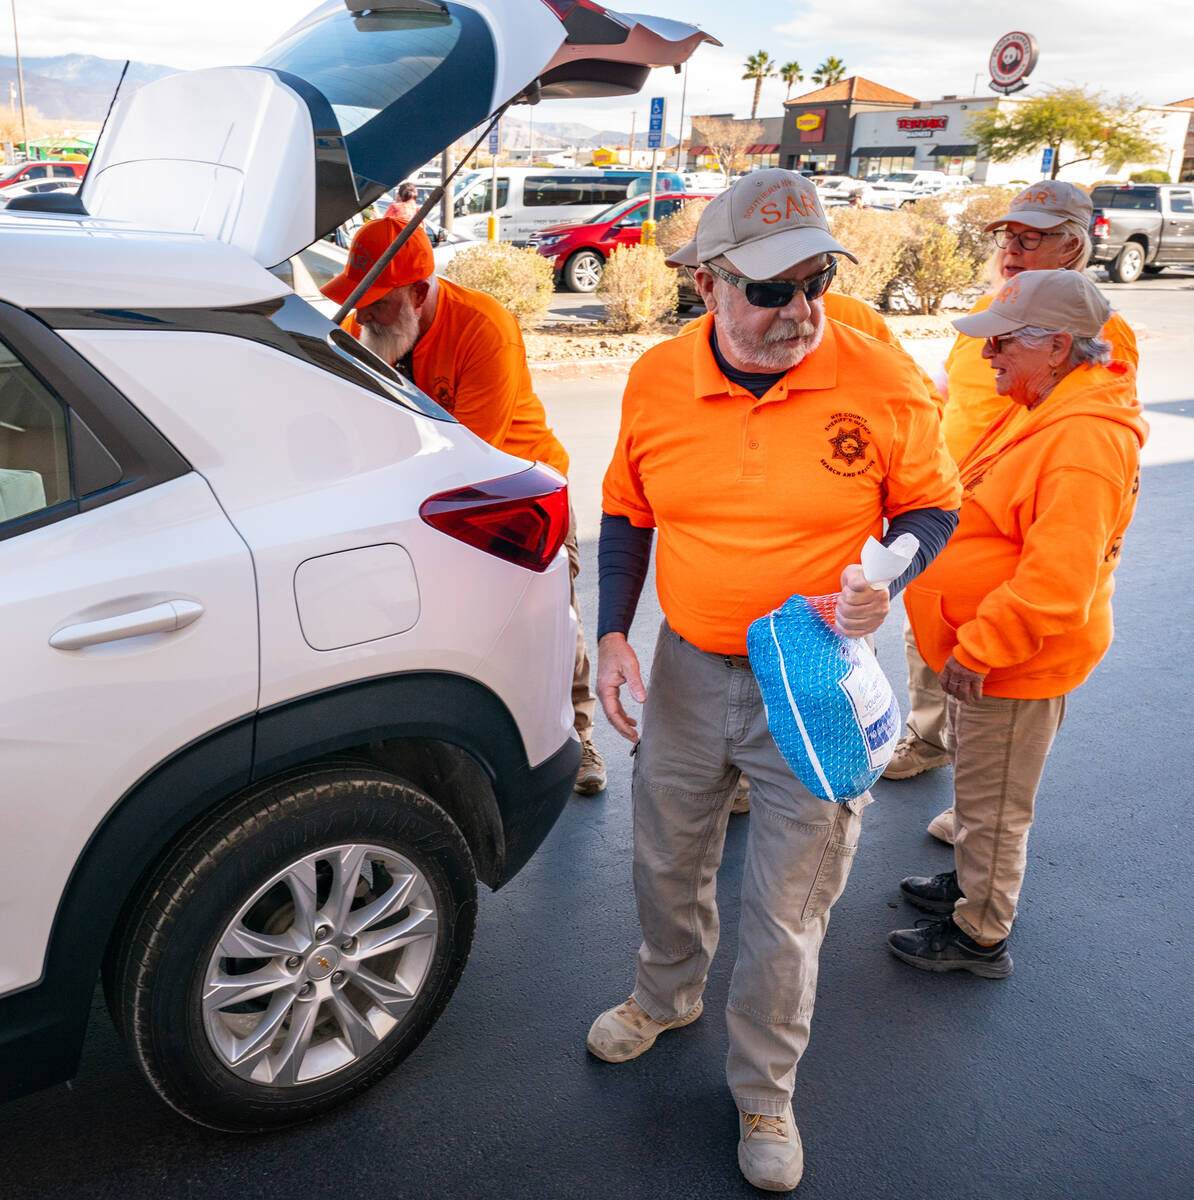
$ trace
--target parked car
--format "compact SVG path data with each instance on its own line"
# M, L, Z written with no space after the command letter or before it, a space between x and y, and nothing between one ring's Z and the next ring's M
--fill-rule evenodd
M7 206L14 200L24 196L51 193L61 193L72 194L78 191L79 181L73 178L67 179L38 179L22 181L8 186L0 190L0 206Z
M499 167L497 173L497 213L501 240L526 245L533 233L560 223L592 220L611 204L644 192L649 188L650 170L582 168ZM455 197L455 222L461 232L477 238L487 237L493 182L491 171L479 171ZM683 180L675 171L657 172L657 192L684 192Z
M529 244L550 260L565 288L573 292L593 292L599 284L607 259L617 246L640 245L643 225L649 213L649 196L638 196L612 205L589 222L550 226L531 235ZM655 217L657 221L674 213L690 201L713 199L713 193L686 192L681 194L669 193L655 197Z
M48 160L31 160L22 164L17 164L0 170L0 189L5 189L16 184L36 180L80 180L85 173L88 164L83 162Z
M643 81L649 64L682 63L706 35L669 21L663 34L587 3L584 46L541 0L487 0L428 13L322 5L251 66L176 73L116 99L74 212L6 209L0 225L0 653L6 686L0 691L0 904L7 935L0 966L0 1097L67 1079L75 1072L98 978L110 1012L145 1080L179 1113L215 1129L258 1130L304 1120L367 1088L414 1049L447 1003L470 953L478 879L496 889L515 875L543 839L569 796L580 756L569 698L575 642L565 550L568 492L560 475L490 448L265 269L299 253L535 80L535 96L608 94L611 78ZM418 58L418 86L400 66Z
M823 205L846 204L854 193L862 194L866 188L864 182L848 175L826 175L816 178L814 183Z
M1105 264L1110 278L1118 283L1132 283L1143 273L1156 274L1168 266L1194 264L1194 184L1138 184L1099 186L1092 189L1091 264Z

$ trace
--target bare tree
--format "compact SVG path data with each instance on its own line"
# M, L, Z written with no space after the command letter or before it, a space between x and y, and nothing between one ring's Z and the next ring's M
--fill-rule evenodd
M693 117L693 141L698 140L707 146L725 175L727 186L730 174L737 160L743 156L748 146L759 141L763 136L765 127L761 121L753 120L741 121L726 117Z

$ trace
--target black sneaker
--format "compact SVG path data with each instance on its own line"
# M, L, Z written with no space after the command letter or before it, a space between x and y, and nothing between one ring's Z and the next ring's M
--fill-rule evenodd
M964 970L985 978L1007 978L1013 971L1013 961L1008 951L1006 938L993 946L981 946L956 925L951 916L941 920L919 920L915 928L892 931L888 936L888 946L897 958L919 969L936 972Z
M958 885L956 869L930 877L909 876L900 882L901 895L911 904L922 911L940 915L947 915L952 913L957 900L964 897Z

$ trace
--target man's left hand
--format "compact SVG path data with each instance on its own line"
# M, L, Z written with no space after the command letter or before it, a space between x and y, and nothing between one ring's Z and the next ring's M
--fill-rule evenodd
M943 691L964 704L975 704L982 698L985 675L971 670L959 663L951 653L939 675L939 681Z
M889 612L890 606L890 596L886 587L876 590L866 581L861 565L854 564L847 567L841 574L842 590L838 597L835 612L835 629L844 636L856 638L876 632Z

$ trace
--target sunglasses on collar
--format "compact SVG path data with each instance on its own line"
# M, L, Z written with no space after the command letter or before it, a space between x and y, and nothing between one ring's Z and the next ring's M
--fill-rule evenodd
M804 280L775 280L757 281L733 274L711 263L701 264L712 274L742 291L752 306L763 308L782 308L789 304L799 291L810 302L820 297L829 289L836 272L837 260L833 257L828 266L820 272Z

